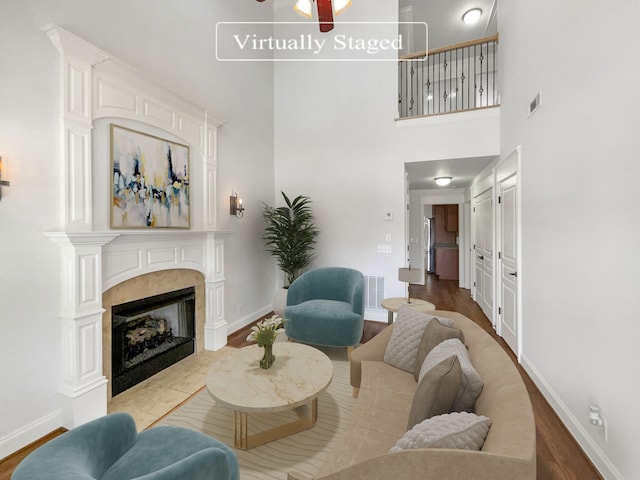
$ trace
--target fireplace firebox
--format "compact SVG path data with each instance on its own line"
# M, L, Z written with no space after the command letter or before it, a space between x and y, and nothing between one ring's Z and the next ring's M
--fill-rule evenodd
M195 288L191 287L118 305L112 307L112 397L117 395L195 352Z

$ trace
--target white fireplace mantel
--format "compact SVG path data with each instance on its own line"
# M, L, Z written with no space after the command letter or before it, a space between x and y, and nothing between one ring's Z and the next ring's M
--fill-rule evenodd
M64 427L72 428L107 413L107 380L102 371L102 293L127 279L155 271L184 268L200 271L205 277L205 312L204 344L206 349L217 350L226 344L227 324L224 314L224 239L229 232L217 231L217 130L223 123L205 110L157 84L131 67L68 31L55 25L42 27L59 53L62 115L61 144L63 189L59 231L45 233L61 250L62 292L60 316L62 333L63 369L60 389ZM191 229L104 230L109 214L105 199L96 194L93 171L104 167L92 153L92 134L96 121L104 118L131 121L168 132L190 146L192 177L203 179L200 183L192 182L193 197L198 202Z

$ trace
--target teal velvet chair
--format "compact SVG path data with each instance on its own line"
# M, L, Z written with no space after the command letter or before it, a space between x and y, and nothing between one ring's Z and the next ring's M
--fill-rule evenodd
M12 475L11 480L133 480L175 480L179 479L200 480L239 480L239 469L237 459L233 451L223 443L199 432L180 427L160 426L138 433L133 418L125 413L115 413L94 420L69 431L38 448L21 462Z
M364 278L361 272L353 269L338 267L327 267L308 271L296 279L288 288L287 303L284 313L286 335L292 340L321 346L352 347L358 344L362 338L364 319Z

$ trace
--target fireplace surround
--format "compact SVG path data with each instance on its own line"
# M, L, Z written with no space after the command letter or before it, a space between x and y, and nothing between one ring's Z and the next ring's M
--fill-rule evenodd
M103 372L105 376L109 381L107 395L110 400L114 395L112 389L114 384L112 371L113 319L112 312L121 305L139 301L150 296L152 297L165 294L171 291L181 291L192 288L194 300L194 352L201 352L204 348L205 302L205 285L204 276L199 272L192 270L180 269L178 270L168 270L150 273L132 278L115 286L104 292L102 297L104 311L102 321Z
M111 396L111 367L106 367L104 358L111 355L111 334L105 334L104 315L111 311L112 301L130 288L129 280L138 279L145 296L155 295L159 285L172 284L171 289L194 286L196 298L196 349L217 350L226 344L227 324L224 314L224 241L229 232L220 232L217 227L217 129L222 123L203 108L168 90L111 55L57 25L46 25L43 29L59 53L61 124L61 199L60 224L54 231L44 233L60 248L61 266L61 285L60 318L63 356L60 386L60 412L63 426L70 429L107 413L107 401ZM110 228L108 184L110 173L108 130L112 121L178 141L190 147L190 177L197 180L190 183L191 225L189 229L156 229L114 230ZM175 285L179 275L191 276L187 285ZM156 275L169 277L171 282L158 281Z

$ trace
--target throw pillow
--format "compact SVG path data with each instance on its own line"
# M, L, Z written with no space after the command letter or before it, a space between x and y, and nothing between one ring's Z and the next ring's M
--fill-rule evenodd
M419 379L419 374L425 359L433 348L445 340L453 338L457 338L464 342L464 335L461 330L451 326L446 325L436 318L430 321L425 328L421 341L418 347L414 369L414 377L417 382Z
M434 318L434 316L418 312L407 306L400 306L390 339L387 345L384 356L384 361L389 364L395 367L411 373L414 372L416 354L426 325ZM453 324L452 320L448 319Z
M472 412L476 401L482 390L484 385L481 378L473 366L470 359L469 353L463 343L458 339L450 339L442 342L431 350L427 356L420 371L419 379L422 379L429 371L445 359L453 355L459 359L462 372L460 387L453 409L450 411L465 411Z
M491 421L488 417L466 412L454 412L429 418L416 425L397 441L395 446L391 448L390 453L406 449L429 448L453 448L479 451L483 445L491 425Z
M462 374L459 360L457 356L453 355L443 360L438 364L429 370L423 377L419 383L413 398L409 416L407 429L411 429L415 425L430 417L451 412L459 391Z

